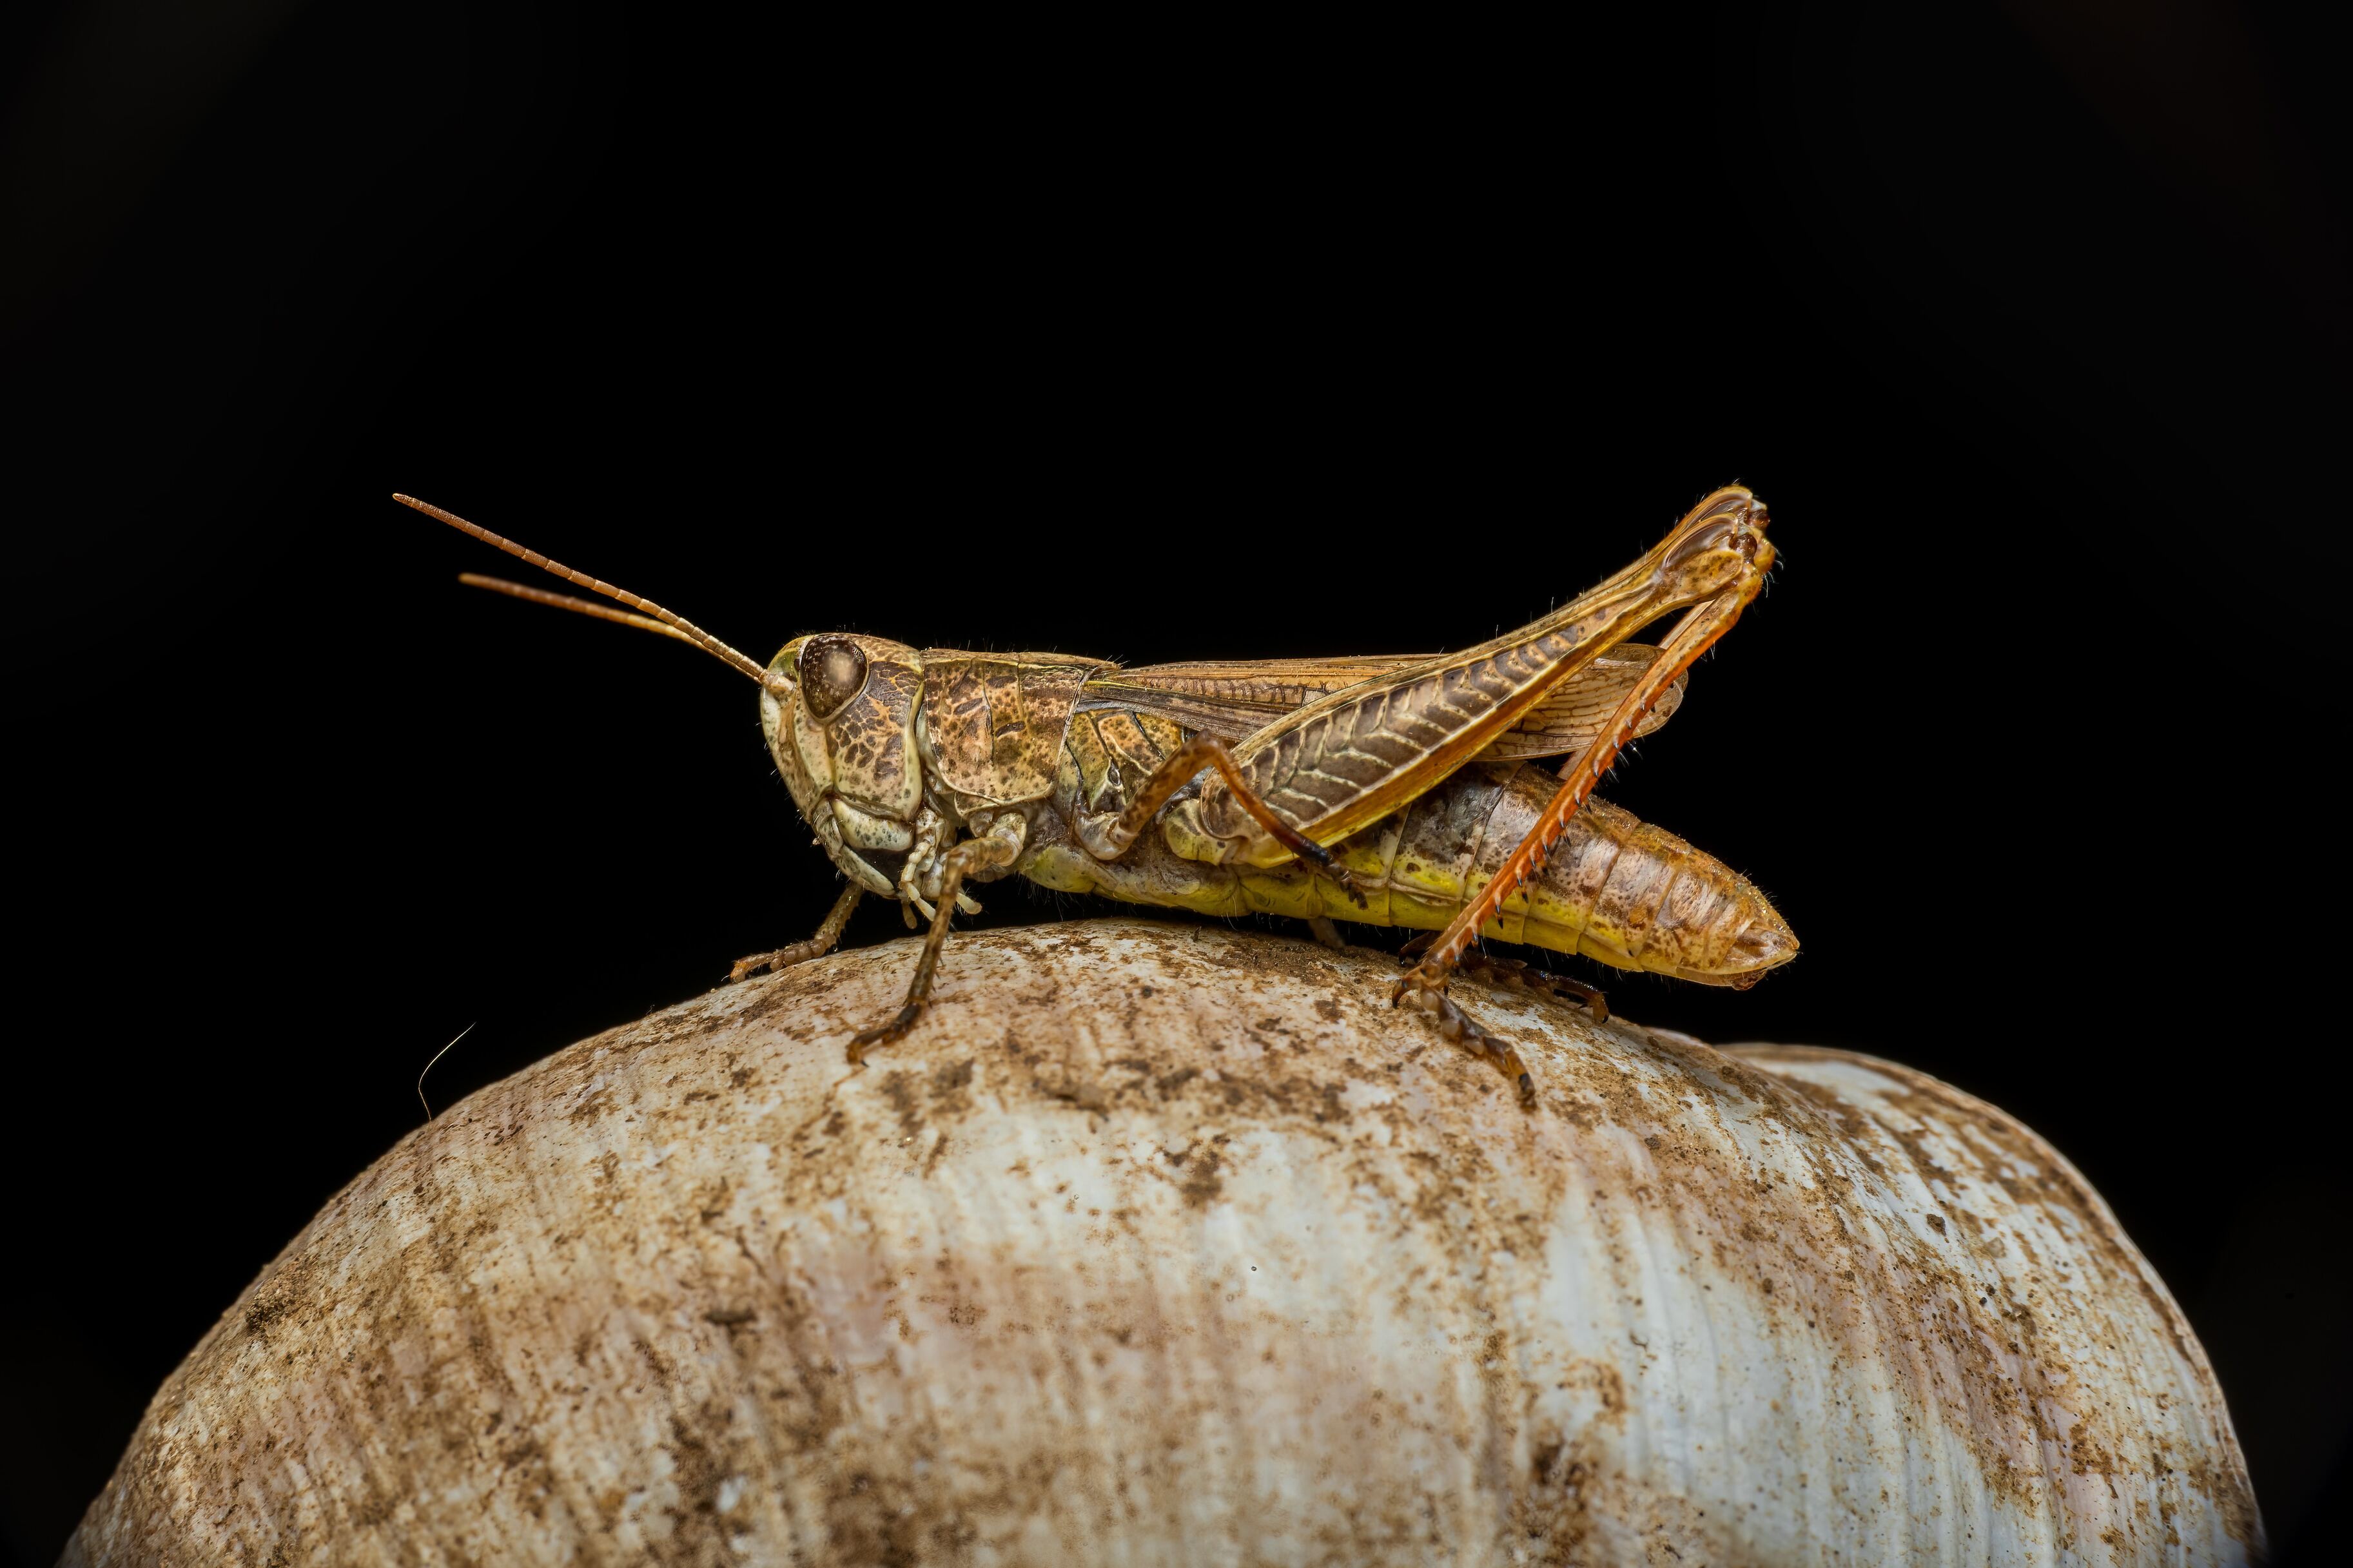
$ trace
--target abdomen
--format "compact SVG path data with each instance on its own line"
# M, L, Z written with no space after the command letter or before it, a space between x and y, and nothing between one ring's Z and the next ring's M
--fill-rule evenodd
M1226 916L1260 912L1420 929L1441 929L1476 895L1532 826L1559 782L1537 765L1473 763L1399 811L1332 847L1368 900L1360 909L1334 883L1295 861L1272 868L1213 865L1179 858L1149 833L1117 861L1096 861L1048 822L1016 870L1048 888ZM1537 879L1514 894L1482 935L1704 984L1743 986L1796 953L1798 940L1761 892L1715 858L1606 802L1593 799L1575 818Z

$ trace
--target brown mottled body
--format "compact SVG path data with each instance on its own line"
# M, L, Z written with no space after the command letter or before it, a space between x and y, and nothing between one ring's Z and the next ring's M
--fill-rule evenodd
M678 616L421 502L408 503L557 575L647 612L649 620L488 580L470 580L692 641L760 681L764 734L797 807L851 885L813 940L738 962L733 977L810 957L833 945L861 892L890 898L931 924L906 1004L895 1018L858 1037L851 1052L904 1031L921 1012L955 911L977 912L962 886L1018 872L1047 886L1225 913L1251 910L1439 930L1398 995L1436 1015L1446 1036L1484 1050L1532 1093L1515 1054L1489 1041L1443 994L1448 978L1482 934L1711 984L1743 984L1795 952L1795 940L1755 889L1715 860L1588 795L1625 742L1662 723L1680 701L1683 672L1754 597L1773 558L1761 502L1734 486L1707 497L1640 561L1540 620L1459 654L1120 668L1106 659L918 648L870 636L820 633L789 642L765 668ZM1659 649L1628 646L1626 637L1676 608L1688 612ZM1524 759L1569 755L1556 782Z
M1061 890L1227 916L1263 913L1436 931L1448 926L1529 831L1557 781L1541 766L1481 761L1332 848L1363 905L1329 876L1296 861L1271 868L1204 862L1181 856L1166 838L1146 837L1117 860L1096 858L1070 835L1039 824L1015 871L1033 881ZM1796 952L1797 939L1763 895L1747 879L1677 837L1601 800L1588 801L1536 879L1514 892L1480 934L1703 984L1744 987ZM1171 750L1181 730L1150 715L1096 712L1074 718L1054 816L1059 826L1095 820L1122 777Z

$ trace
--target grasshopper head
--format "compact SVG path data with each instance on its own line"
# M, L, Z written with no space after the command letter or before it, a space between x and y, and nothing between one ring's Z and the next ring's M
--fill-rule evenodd
M762 727L771 752L799 809L836 867L867 890L895 898L898 868L913 843L913 823L923 803L923 775L913 732L923 686L923 663L917 649L877 637L831 633L805 636L786 644L771 662L762 684Z
M836 865L861 887L891 898L897 895L893 876L914 844L913 825L923 805L924 775L915 737L924 670L918 650L881 638L824 633L795 639L766 668L660 605L562 564L429 503L399 494L394 499L565 580L628 606L640 615L470 574L461 580L493 591L615 622L690 643L760 683L763 725L771 752L799 808Z

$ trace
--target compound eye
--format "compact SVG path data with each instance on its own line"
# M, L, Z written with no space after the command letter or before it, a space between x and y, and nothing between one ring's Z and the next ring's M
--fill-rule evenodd
M798 657L799 688L808 709L816 718L825 721L839 710L861 689L867 672L867 658L862 649L851 639L833 634L808 637Z

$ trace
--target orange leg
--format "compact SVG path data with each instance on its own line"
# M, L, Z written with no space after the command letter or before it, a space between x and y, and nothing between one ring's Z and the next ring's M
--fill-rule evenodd
M1531 830L1482 890L1430 944L1416 965L1399 979L1391 997L1393 1005L1408 1001L1439 1016L1441 1032L1451 1040L1478 1030L1443 994L1449 980L1487 922L1497 915L1505 900L1536 876L1569 824L1659 699L1736 619L1761 589L1773 552L1759 541L1753 548L1750 565L1718 596L1693 606L1679 622L1656 659L1592 743L1563 771L1564 783ZM1493 1058L1496 1048L1481 1035L1471 1042ZM1522 1072L1522 1095L1533 1093Z
M1652 664L1599 735L1565 772L1565 782L1527 835L1488 883L1430 944L1419 965L1399 982L1398 990L1440 988L1487 921L1496 917L1504 901L1536 875L1575 816L1660 696L1729 627L1762 587L1764 573L1759 568L1746 574L1725 593L1688 611Z

